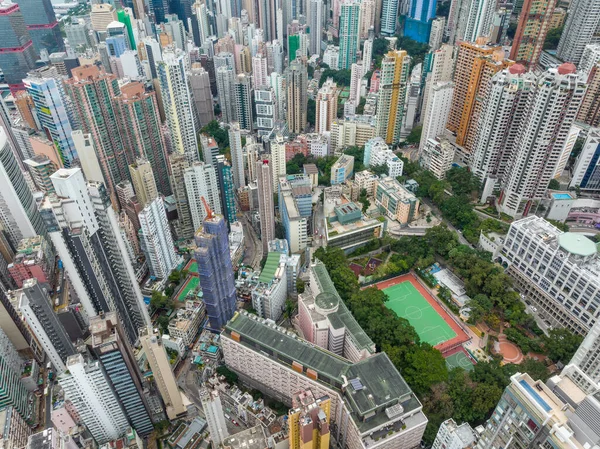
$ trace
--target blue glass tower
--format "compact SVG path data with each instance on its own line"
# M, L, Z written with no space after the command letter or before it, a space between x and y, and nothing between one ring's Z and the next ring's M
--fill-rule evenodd
M217 330L224 326L233 315L236 309L236 294L233 269L230 257L227 224L222 215L216 215L211 218L207 217L203 224L203 230L198 232L195 236L196 245L195 256L198 266L198 273L203 293L203 297L210 323L210 327Z
M404 36L421 43L428 43L431 29L431 20L435 17L437 0L412 0L410 10L405 22L404 29Z

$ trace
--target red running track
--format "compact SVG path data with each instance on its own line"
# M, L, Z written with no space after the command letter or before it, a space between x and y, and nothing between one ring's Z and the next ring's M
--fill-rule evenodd
M410 282L442 318L453 330L457 336L433 347L437 349L445 356L451 355L454 349L458 348L464 343L470 340L470 338L453 318L448 314L431 294L428 290L413 273L409 273L374 284L376 288L383 290L392 286L405 282Z

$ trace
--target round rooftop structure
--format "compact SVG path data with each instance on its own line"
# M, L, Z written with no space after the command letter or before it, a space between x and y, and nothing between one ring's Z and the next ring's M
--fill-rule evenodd
M511 66L508 69L511 74L523 74L527 72L527 69L522 64L516 63Z
M597 248L595 243L584 235L568 232L558 235L558 242L561 247L562 248L571 254L584 257L588 257L596 254Z
M577 69L575 65L573 63L567 62L558 66L558 73L561 75L576 73Z
M339 304L339 299L335 294L327 292L320 292L315 298L315 306L318 312L324 315L337 311Z

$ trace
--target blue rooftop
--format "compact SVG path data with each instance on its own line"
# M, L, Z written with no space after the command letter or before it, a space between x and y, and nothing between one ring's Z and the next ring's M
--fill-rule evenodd
M534 388L525 380L520 380L519 382L520 384L534 399L546 412L550 412L552 409L542 398Z

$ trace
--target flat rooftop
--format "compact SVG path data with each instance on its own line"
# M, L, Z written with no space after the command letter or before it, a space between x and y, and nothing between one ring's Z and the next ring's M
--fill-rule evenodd
M277 252L269 252L263 269L259 278L259 282L269 283L272 281L279 266L281 253Z
M256 426L235 434L223 440L223 445L225 449L266 449L268 446L262 425Z

